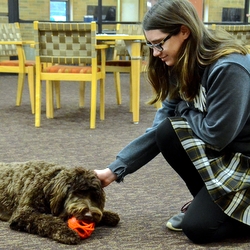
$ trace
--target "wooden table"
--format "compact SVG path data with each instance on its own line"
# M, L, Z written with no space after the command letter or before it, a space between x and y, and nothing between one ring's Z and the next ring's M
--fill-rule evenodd
M137 35L117 34L98 34L96 37L97 41L107 41L124 40L131 58L131 71L132 69L131 75L132 97L132 107L133 121L134 125L139 123L140 90L140 83L141 61L141 44L145 39L144 35Z

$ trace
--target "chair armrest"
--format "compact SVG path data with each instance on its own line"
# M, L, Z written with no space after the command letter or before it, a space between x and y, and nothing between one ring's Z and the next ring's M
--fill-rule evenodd
M29 40L23 40L22 42L25 44L35 44L35 41Z
M115 41L104 41L101 43L109 45L110 46L115 45Z
M35 48L35 43L36 45L35 41L30 41L32 40L28 41L23 41L23 45L29 45L29 47L34 48Z
M0 44L3 45L29 45L33 46L35 45L35 41L0 41Z
M0 44L3 45L21 45L24 43L21 41L0 41Z
M109 46L105 44L99 44L94 47L97 49L107 49Z

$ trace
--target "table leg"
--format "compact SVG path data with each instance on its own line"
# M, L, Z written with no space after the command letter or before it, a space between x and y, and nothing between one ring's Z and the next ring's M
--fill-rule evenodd
M139 123L139 119L140 99L140 79L141 59L141 45L140 41L133 41L131 44L131 64L132 70L131 75L132 99L132 106L133 122L134 124L138 124Z

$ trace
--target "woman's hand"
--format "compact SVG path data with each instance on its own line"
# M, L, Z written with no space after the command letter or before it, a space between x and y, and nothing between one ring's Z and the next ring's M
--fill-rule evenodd
M94 170L94 171L101 182L102 183L102 187L105 187L109 185L109 184L117 179L117 175L112 172L109 168L105 168L107 169L99 170Z

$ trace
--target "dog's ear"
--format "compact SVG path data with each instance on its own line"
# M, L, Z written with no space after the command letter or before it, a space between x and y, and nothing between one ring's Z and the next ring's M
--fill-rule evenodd
M49 201L51 212L54 215L59 215L61 211L62 211L64 207L64 203L71 185L70 186L71 181L69 180L70 178L71 177L64 173L61 173L65 171L62 171L45 186L44 191L46 199Z

